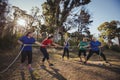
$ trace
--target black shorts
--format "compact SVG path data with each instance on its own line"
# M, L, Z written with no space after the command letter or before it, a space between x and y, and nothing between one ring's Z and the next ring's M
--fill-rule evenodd
M21 56L21 64L22 62L23 64L28 56L28 64L31 64L32 62L32 51L22 51Z
M86 57L86 50L79 50L78 56L80 57L83 52L84 57L85 55Z

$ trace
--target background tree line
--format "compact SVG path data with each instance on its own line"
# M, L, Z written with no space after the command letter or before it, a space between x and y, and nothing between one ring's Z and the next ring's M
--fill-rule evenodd
M48 0L42 4L42 14L40 14L40 10L38 7L34 7L31 9L31 13L29 14L24 10L23 10L16 6L10 6L8 2L8 0L0 0L0 49L8 49L16 46L16 41L20 36L25 34L25 32L31 30L35 32L36 33L36 37L39 41L41 35L43 39L44 37L45 39L46 33L50 34L51 33L55 35L58 35L58 33L61 37L60 42L63 43L63 41L69 37L70 37L74 40L70 40L73 41L71 42L77 44L82 38L86 36L86 37L91 38L92 36L89 30L89 28L88 26L94 21L92 20L91 19L91 15L85 6L91 2L91 0ZM117 26L120 25L120 22L114 20L110 22L105 22L101 24L98 28L98 29L101 33L100 32L100 37L104 39L102 40L108 40L108 43L110 43L113 38L118 37L120 44L120 28ZM20 18L24 19L26 22L26 23L25 27L21 27L23 26L17 24L17 22ZM72 30L73 29L77 29L77 31L71 34L66 31Z

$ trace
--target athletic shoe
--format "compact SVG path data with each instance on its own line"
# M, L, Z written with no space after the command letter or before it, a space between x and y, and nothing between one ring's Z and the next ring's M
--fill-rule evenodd
M80 60L79 62L81 63L84 62Z
M29 72L30 71L31 71L35 70L31 67L28 67Z
M101 66L105 65L102 63L97 64L100 66Z
M51 62L49 65L50 66L54 66Z
M87 61L84 61L86 62L82 62L85 64L87 64Z
M47 67L44 65L40 65L41 68L44 69Z
M112 65L107 61L104 63L106 63L110 66Z

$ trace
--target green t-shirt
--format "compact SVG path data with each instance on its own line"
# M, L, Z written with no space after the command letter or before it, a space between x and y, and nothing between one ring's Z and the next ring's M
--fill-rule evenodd
M81 41L79 44L79 49L81 50L85 50L87 49L83 47L88 45L88 43L86 42Z

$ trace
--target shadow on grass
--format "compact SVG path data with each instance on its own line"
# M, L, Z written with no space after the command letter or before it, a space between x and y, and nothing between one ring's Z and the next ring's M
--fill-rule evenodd
M33 70L29 70L30 75L32 80L37 80L33 74Z
M67 80L64 76L59 73L59 69L58 69L51 67L52 71L48 70L49 69L43 68L43 69L55 78L59 80Z
M31 70L29 70L29 72L31 80L37 80L33 74L33 71ZM21 78L22 80L26 80L25 77L25 72L24 71L20 71Z
M22 80L25 80L25 75L24 71L19 72L21 73L21 76Z
M114 65L112 63L111 66L102 65L96 64L88 63L83 65L94 67L96 67L108 70L112 72L114 72L118 74L120 74L120 67L114 67Z

